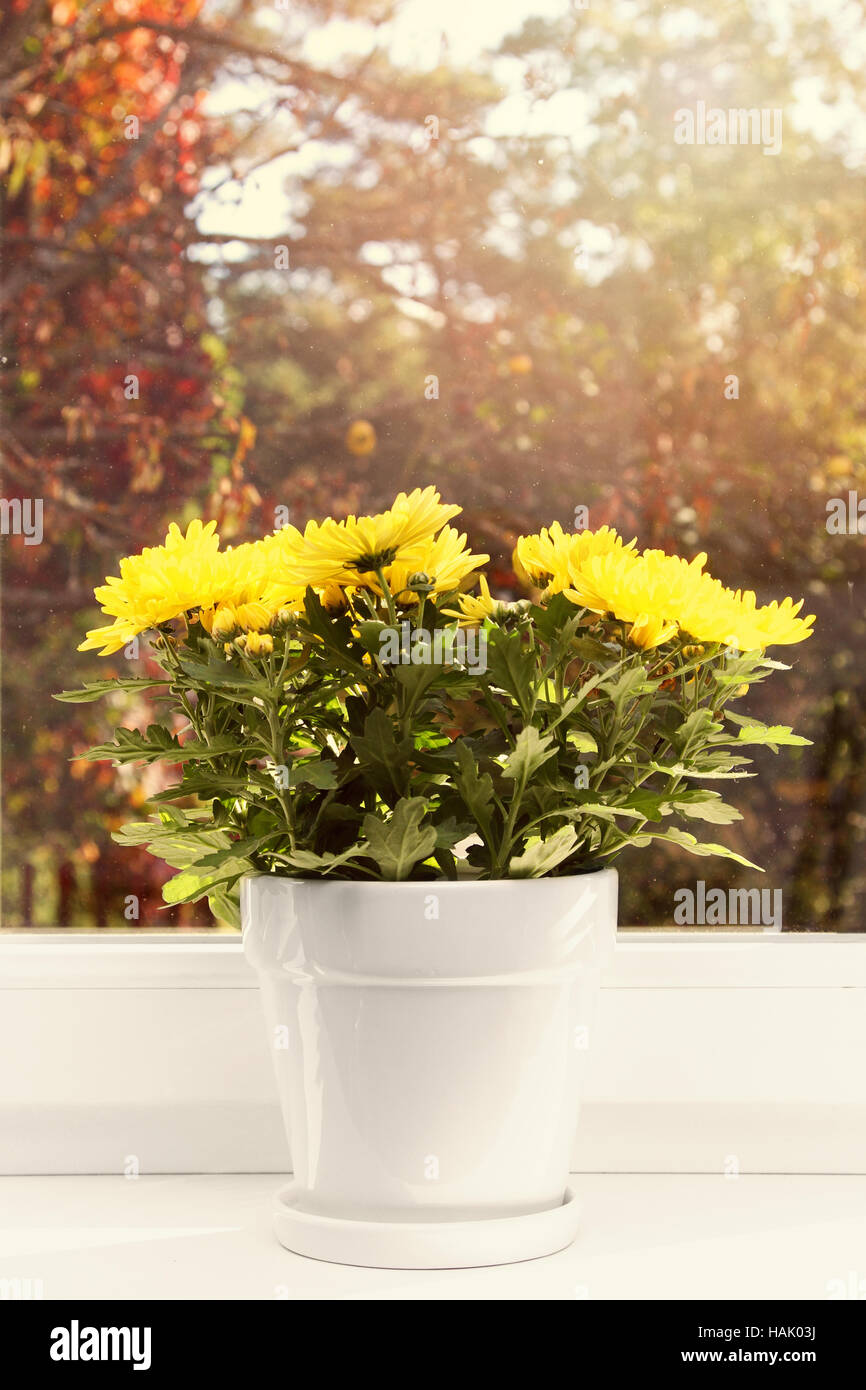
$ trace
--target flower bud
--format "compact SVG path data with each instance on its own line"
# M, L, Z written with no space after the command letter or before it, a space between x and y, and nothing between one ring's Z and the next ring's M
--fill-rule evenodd
M428 594L433 591L435 585L433 580L426 572L420 571L409 575L406 586L411 592Z
M257 657L272 654L274 647L273 639L270 634L251 631L246 636L245 647L247 655L251 657Z
M214 615L211 626L211 637L218 642L231 641L238 632L238 626L235 616L229 608L218 608Z

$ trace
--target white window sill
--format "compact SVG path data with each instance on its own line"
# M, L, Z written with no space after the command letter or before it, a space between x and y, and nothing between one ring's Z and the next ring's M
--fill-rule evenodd
M616 958L603 987L573 1163L575 1172L712 1173L866 1173L866 937L737 932L621 932ZM235 936L180 935L20 934L0 935L0 1174L121 1173L132 1155L143 1173L278 1173L290 1167L256 983Z
M279 1180L271 1174L246 1176L7 1178L0 1181L0 1279L27 1281L47 1299L441 1300L585 1300L824 1299L866 1295L862 1256L866 1241L866 1178L813 1176L687 1176L583 1174L575 1182L582 1205L582 1226L574 1246L554 1256L514 1265L473 1270L421 1272L360 1269L296 1257L278 1245L270 1227L271 1198ZM851 1271L859 1271L862 1284L853 1290Z
M781 933L777 931L662 929L628 929L618 932L616 955L604 983L607 988L866 988L866 934ZM239 935L226 933L28 931L0 933L0 989L257 988L256 976L244 958Z

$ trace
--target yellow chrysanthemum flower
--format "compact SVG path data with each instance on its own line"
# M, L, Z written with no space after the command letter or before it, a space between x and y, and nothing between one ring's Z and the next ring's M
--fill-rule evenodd
M719 642L743 651L762 650L770 645L789 645L798 643L810 637L815 616L798 617L803 601L796 602L788 596L780 605L777 601L758 607L754 591L732 591L710 576L706 575L678 612L678 622L681 630L701 641Z
M263 632L270 627L278 611L277 607L260 602L249 602L245 603L221 603L215 608L203 609L200 616L203 627L216 641L224 642L240 632Z
M94 591L104 613L114 618L113 624L91 630L78 650L101 648L101 655L117 651L133 637L202 605L212 605L218 593L220 574L219 538L216 533L216 523L193 520L183 535L176 523L171 524L163 545L149 548L120 562L120 576L108 576L105 584Z
M480 626L487 618L496 621L507 615L516 605L494 598L491 594L486 576L482 574L479 578L480 595L462 594L457 601L459 607L455 609L442 609L443 615L458 618L461 626Z
M536 534L519 537L515 551L517 573L528 575L532 583L553 593L560 592L568 587L587 561L597 556L631 551L636 543L633 539L627 545L613 528L604 525L595 531L584 530L567 534L557 521L548 528L543 528Z
M640 555L630 550L622 549L589 556L573 575L571 585L565 592L572 601L596 613L613 613L615 617L632 623L652 615L669 622L676 622L678 612L700 578L707 556L702 553L690 562L657 550L649 550Z
M683 632L699 642L715 642L737 647L743 651L754 650L759 644L751 639L753 623L748 602L743 603L741 596L728 589L709 574L704 574L691 591L683 596L677 607L677 622Z
M320 524L311 520L298 542L288 547L284 561L284 579L289 583L322 587L331 583L362 585L377 570L403 560L414 547L432 538L447 522L461 511L461 507L442 503L438 491L432 486L409 493L400 493L388 511L371 516L350 516L341 522L329 518Z
M240 605L256 602L260 600L268 580L269 551L262 540L229 547L219 555L215 587L215 603Z
M780 603L774 600L769 604L758 608L755 614L756 633L759 637L758 646L763 647L771 645L790 645L799 643L812 635L812 627L816 619L814 614L801 618L797 616L803 605L803 599L796 602L790 597L786 597Z
M467 536L452 527L446 527L436 538L414 546L398 561L391 564L384 574L394 598L402 604L416 603L419 595L409 588L409 582L415 575L426 576L430 593L447 593L460 588L475 569L490 558L485 554L473 554L467 546Z
M281 581L286 555L296 543L301 534L294 528L286 528L257 541L230 548L221 555L221 567L216 608L202 611L201 620L206 630L220 641L224 632L263 632L273 624L281 610L294 614L303 608L304 587Z
M701 553L691 563L658 550L648 550L640 554L625 550L588 558L565 593L574 602L596 613L608 613L633 625L629 637L637 646L656 646L673 636L676 630L700 642L722 643L744 651L762 650L769 645L796 643L810 636L814 616L803 620L797 616L802 605L790 599L758 608L753 592L732 592L703 570L707 555Z
M640 615L632 623L626 638L630 644L642 650L648 650L656 647L676 637L678 630L676 623L666 621L658 615L645 613Z
M295 527L287 527L265 537L257 544L261 546L263 572L260 593L261 601L273 608L285 607L294 612L301 611L307 585L290 579L287 574L287 562L290 557L295 557L299 546L303 539L301 533Z
M326 611L333 614L338 614L346 611L356 590L353 586L342 586L331 582L318 591L319 598Z
M100 655L109 655L118 651L142 630L115 619L113 623L88 630L85 640L78 645L78 650L99 650Z

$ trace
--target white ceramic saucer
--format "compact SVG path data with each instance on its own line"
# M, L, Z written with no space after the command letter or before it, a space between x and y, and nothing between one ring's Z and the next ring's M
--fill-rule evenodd
M278 1191L274 1214L274 1230L281 1244L294 1253L324 1261L366 1267L407 1269L469 1268L525 1261L558 1252L573 1243L579 1225L579 1205L572 1189L567 1188L562 1205L542 1212L513 1217L462 1221L397 1223L361 1221L315 1215L299 1209L293 1183Z

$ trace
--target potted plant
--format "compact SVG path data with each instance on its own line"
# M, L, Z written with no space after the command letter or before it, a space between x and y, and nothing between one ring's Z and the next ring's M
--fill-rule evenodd
M575 1235L576 1203L567 1181L579 1089L600 970L612 950L616 920L616 857L661 838L690 853L743 858L693 833L701 821L720 827L740 817L717 788L745 774L749 746L804 743L785 726L769 727L732 709L753 683L784 667L764 654L769 645L799 643L812 629L791 599L759 607L753 593L731 592L706 572L704 554L690 561L627 544L610 528L568 534L557 524L518 541L514 563L529 596L509 603L492 596L477 556L450 523L457 511L428 488L399 496L384 514L286 528L255 543L222 549L213 522L171 528L164 544L130 557L96 594L109 620L81 645L112 654L147 630L160 668L155 677L104 680L58 698L85 701L113 691L166 686L160 719L144 731L122 728L87 758L181 765L179 781L155 795L156 819L119 830L119 843L143 846L177 870L163 888L169 905L206 898L219 918L243 921L245 949L260 977L294 1166L294 1182L277 1199L277 1235L293 1251L344 1262L424 1268L524 1259L564 1247Z

